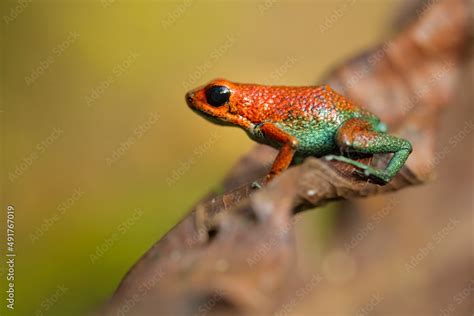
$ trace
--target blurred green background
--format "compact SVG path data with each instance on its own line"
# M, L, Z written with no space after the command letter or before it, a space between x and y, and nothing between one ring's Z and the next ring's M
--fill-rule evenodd
M391 19L395 1L206 1L202 0L162 1L19 1L2 1L1 20L1 76L2 102L0 110L2 133L2 208L9 204L16 206L16 301L14 315L72 315L89 313L105 302L111 295L126 272L149 247L177 222L200 197L213 188L242 153L252 146L252 142L239 130L214 126L189 111L184 101L185 92L216 77L223 77L233 81L296 85L314 84L331 67L358 51L370 46L382 37L381 31ZM5 236L4 216L2 216L1 236ZM2 287L4 283L5 268L2 261ZM3 298L0 311L7 312Z

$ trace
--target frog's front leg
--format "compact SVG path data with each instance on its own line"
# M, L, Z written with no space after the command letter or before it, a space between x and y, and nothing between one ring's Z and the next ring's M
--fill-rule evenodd
M412 151L412 146L408 141L388 134L377 132L373 127L371 123L361 118L352 118L343 123L339 128L336 134L336 143L341 150L347 152L353 152L374 154L379 153L394 153L385 170L377 169L343 156L326 156L326 160L339 160L350 164L363 170L365 175L374 178L383 184L389 182L398 172L403 166L409 155Z
M281 145L280 150L277 156L274 161L270 171L266 178L265 182L267 183L273 179L276 175L280 174L283 170L287 169L291 162L298 146L298 142L296 138L289 134L283 131L271 123L264 123L258 127L259 131L265 139L273 143L277 143Z

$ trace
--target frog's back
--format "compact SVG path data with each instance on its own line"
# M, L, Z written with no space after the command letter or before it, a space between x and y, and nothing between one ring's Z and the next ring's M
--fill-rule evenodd
M283 94L292 96L288 99L287 108L274 107L275 113L275 121L277 126L286 132L296 137L299 142L298 154L313 155L319 156L333 152L336 148L334 137L340 125L345 121L351 118L357 117L364 118L375 123L378 122L378 118L371 113L360 107L336 92L327 85L315 87L288 87L289 91L284 91Z

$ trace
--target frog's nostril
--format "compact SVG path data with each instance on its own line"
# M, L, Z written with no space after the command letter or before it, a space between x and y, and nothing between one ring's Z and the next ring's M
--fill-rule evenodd
M194 94L190 92L186 94L186 100L189 106L190 105L193 103L193 98Z

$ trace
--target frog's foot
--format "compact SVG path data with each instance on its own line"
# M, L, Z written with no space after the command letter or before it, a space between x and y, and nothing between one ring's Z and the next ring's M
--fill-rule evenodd
M262 185L257 181L253 181L251 184L251 189L254 190L261 189L262 187Z
M370 167L367 165L344 156L338 155L328 155L323 158L328 161L334 160L344 162L348 164L352 165L363 170L365 170Z
M387 184L391 179L384 171L385 170L376 169L372 167L369 166L361 172L360 173L374 182L378 184L383 185Z
M348 158L344 156L336 155L329 155L324 157L327 161L335 160L343 162L351 165L358 168L357 173L363 177L367 177L379 184L384 184L388 183L391 179L383 170L377 169L355 160Z
M405 163L412 150L411 144L406 140L390 135L383 133L384 128L379 124L376 128L369 122L360 118L353 118L344 122L339 128L336 134L336 143L341 151L352 152L364 154L393 154L393 155L385 169L377 169L345 157L336 160L344 161L363 170L364 175L368 177L375 182L383 185L390 181L399 171Z

